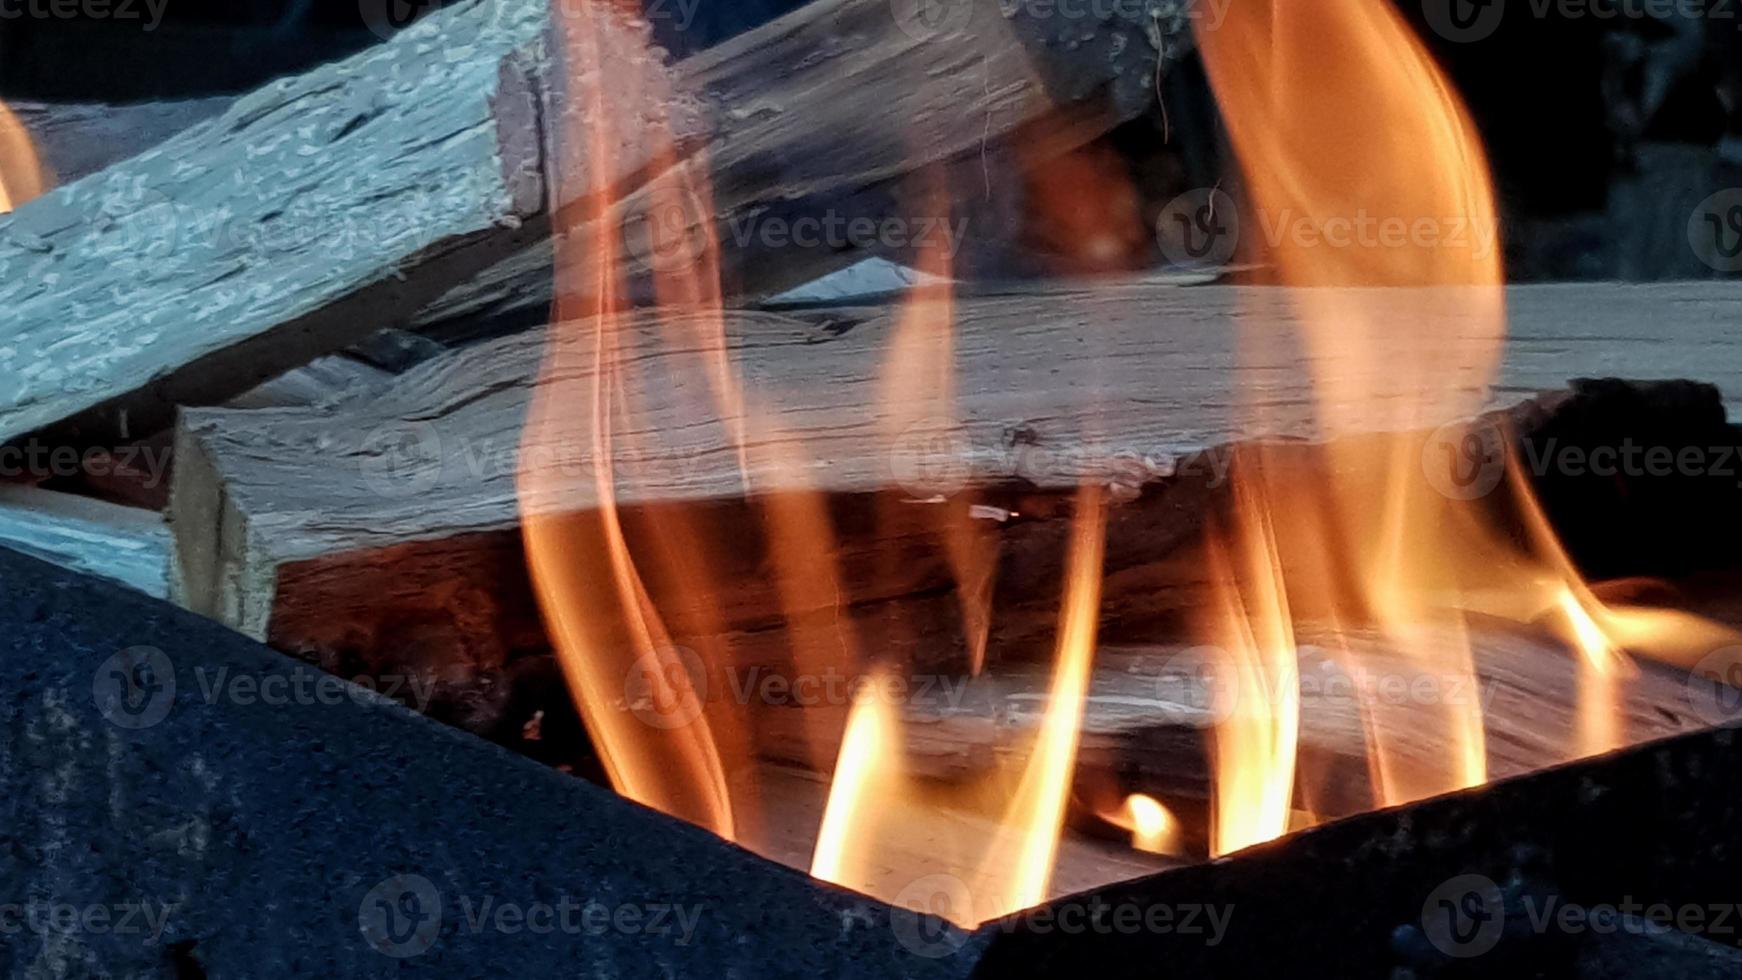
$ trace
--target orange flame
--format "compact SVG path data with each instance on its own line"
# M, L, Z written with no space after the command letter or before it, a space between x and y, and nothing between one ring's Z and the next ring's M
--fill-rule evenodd
M0 213L9 212L19 205L47 191L47 181L39 162L29 133L18 119L4 104L0 102Z
M845 716L804 713L811 756L839 732L830 785L809 862L814 876L930 910L935 895L910 896L910 885L941 872L954 883L948 916L968 926L1046 899L1061 849L1097 641L1106 522L1102 489L1078 489L1062 587L1049 697L1033 742L972 779L941 786L909 770L896 694L904 670L889 651L864 649L844 599L833 520L796 425L770 408L770 380L740 378L724 319L705 158L682 153L662 112L683 103L652 56L635 0L582 4L558 20L559 51L572 69L553 192L570 231L557 242L560 303L524 438L520 487L528 564L568 682L613 785L625 795L733 839L755 842L764 814L745 707L714 694L742 651L722 602L721 559L756 535L795 668L869 679ZM1602 751L1626 741L1615 707L1632 665L1623 650L1688 663L1691 616L1603 606L1580 579L1515 469L1508 489L1523 535L1504 532L1486 505L1436 483L1424 470L1421 437L1371 434L1422 431L1480 411L1500 355L1505 315L1500 259L1490 235L1337 243L1291 231L1357 225L1363 212L1420 227L1495 228L1495 200L1472 124L1430 58L1386 0L1311 5L1275 1L1236 4L1200 40L1262 227L1277 229L1268 260L1301 312L1299 343L1316 373L1313 409L1330 448L1309 485L1288 481L1278 447L1257 447L1240 456L1232 509L1208 549L1212 596L1195 628L1219 650L1218 674L1234 685L1212 741L1211 851L1219 855L1264 842L1311 818L1296 791L1316 778L1299 752L1303 713L1298 664L1301 627L1372 631L1416 668L1475 686L1474 614L1547 625L1582 660L1580 716L1570 755ZM904 300L886 345L874 448L890 458L915 436L951 438L958 430L953 293L921 284ZM1470 703L1361 705L1376 801L1391 804L1480 783L1488 777L1482 707ZM932 506L936 544L956 582L969 674L988 670L996 544L945 486L886 506ZM707 509L663 503L662 483L622 461L681 458L725 445L752 522L726 526ZM1137 849L1178 853L1183 829L1156 799L1136 793L1109 820L1130 830ZM1447 750L1446 765L1422 767L1380 733L1427 728ZM584 480L540 461L546 446L585 446L593 466ZM949 280L953 249L930 247L917 257L923 283ZM648 276L659 310L636 313L627 298L631 277ZM921 196L939 217L950 209L944 187ZM1260 430L1274 407L1254 399L1245 407ZM654 236L638 254L625 226ZM1399 346L1378 341L1404 330L1420 342ZM1255 330L1245 344L1277 341Z
M1331 441L1310 485L1284 484L1278 453L1260 447L1244 456L1235 521L1213 550L1242 557L1214 567L1219 601L1205 630L1220 641L1240 687L1238 708L1216 731L1216 854L1276 836L1289 827L1289 795L1299 766L1290 730L1299 722L1292 672L1293 629L1304 622L1377 631L1386 647L1407 654L1417 670L1474 690L1477 656L1469 617L1477 613L1549 623L1581 660L1579 721L1569 755L1604 751L1624 742L1617 702L1629 665L1622 648L1674 658L1673 631L1693 619L1606 609L1588 591L1514 468L1507 488L1524 541L1507 533L1478 491L1435 478L1433 453L1418 436L1373 434L1423 432L1480 411L1502 355L1505 314L1495 198L1475 129L1445 78L1392 5L1378 0L1325 5L1273 1L1232 5L1220 26L1199 31L1204 58L1246 178L1251 207L1277 277L1291 292L1302 322L1296 337L1311 365L1318 427ZM1477 784L1488 778L1481 703L1472 698L1453 704L1363 704L1376 799L1391 805ZM1423 766L1379 733L1429 729L1448 754L1445 766ZM1482 439L1476 427L1446 426L1433 439L1458 447ZM1273 408L1254 400L1247 413L1260 430ZM1256 331L1247 344L1280 342Z

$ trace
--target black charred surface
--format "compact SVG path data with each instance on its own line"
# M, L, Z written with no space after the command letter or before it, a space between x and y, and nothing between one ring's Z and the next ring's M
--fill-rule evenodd
M0 971L8 974L233 977L488 976L620 978L943 977L966 975L974 943L960 960L914 957L900 937L930 924L760 860L710 835L369 696L183 611L9 552L0 552L0 732L0 903L112 910L111 924L130 906L151 907L162 930L145 934L136 914L129 928L9 929L0 941ZM504 906L553 909L539 920L498 919ZM385 937L401 958L382 953L370 942ZM694 925L686 941L676 909Z

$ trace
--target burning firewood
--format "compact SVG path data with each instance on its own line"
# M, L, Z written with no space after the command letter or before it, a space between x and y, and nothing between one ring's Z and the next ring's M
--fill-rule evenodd
M382 631L411 617L461 634L461 646L497 650L542 634L525 582L519 543L516 476L521 427L544 341L534 333L459 352L411 371L378 398L333 407L264 412L192 411L180 426L173 520L177 542L176 593L183 603L287 650L367 650L392 642ZM849 602L864 603L945 587L949 574L923 531L930 500L989 485L1057 492L1087 478L1135 488L1187 466L1201 485L1225 482L1228 454L1190 455L1247 437L1222 395L1233 380L1233 339L1223 326L1242 302L1265 302L1276 330L1289 325L1284 299L1234 290L1137 286L967 301L959 306L962 427L888 444L863 436L877 412L875 363L892 317L856 312L802 319L763 313L733 313L730 330L749 377L767 378L768 393L808 425L791 436L821 462L822 488L839 503ZM1727 363L1712 353L1732 286L1523 288L1512 291L1513 338L1498 403L1610 369L1610 344L1649 320L1664 341L1651 345L1641 375L1711 377ZM718 427L702 427L664 456L617 459L618 500L631 514L685 501L708 501L753 522L740 475L721 454ZM1120 595L1156 594L1169 580L1152 575L1155 560L1196 527L1205 499L1159 496L1153 490L1139 505L1114 509L1113 566L1108 600L1113 618L1123 615ZM723 576L742 594L722 597L736 629L762 628L780 620L759 547L749 538L724 560L743 574ZM1008 553L1055 551L1059 542L1036 529L1044 499L1002 492L981 519ZM1001 581L1027 575L1036 594L1053 587L1047 562L1012 556ZM645 376L655 406L680 355L655 353ZM907 529L870 520L871 494L906 500L893 513L911 515ZM545 451L579 477L594 471L584 447L549 446ZM668 400L645 424L671 430L682 408ZM595 506L584 481L561 509L583 513ZM1302 406L1300 391L1286 387L1273 395L1279 413ZM1313 436L1302 416L1272 435ZM1276 375L1305 390L1298 368L1278 363ZM1114 414L1103 438L1090 435L1103 407ZM1050 632L1050 608L1033 625ZM1052 365L1037 377L1024 364ZM1677 319L1661 316L1671 296Z

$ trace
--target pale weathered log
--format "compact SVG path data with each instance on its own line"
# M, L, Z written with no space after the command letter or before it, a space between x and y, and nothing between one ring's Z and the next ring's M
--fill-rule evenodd
M159 513L26 486L0 484L0 546L26 553L59 566L113 580L159 599L166 597L170 546L169 533Z
M1189 454L1253 436L1231 394L1236 386L1260 399L1273 435L1313 436L1305 371L1291 354L1237 366L1235 313L1245 317L1239 336L1292 329L1292 310L1281 290L1130 285L960 303L956 347L960 424L910 441L881 434L878 377L893 314L861 311L807 318L738 312L727 317L732 352L754 398L797 430L773 438L812 461L804 483L831 495L839 530L844 601L858 604L948 586L952 579L936 545L937 507L910 503L974 486L1009 485L1060 491L1086 479L1136 486L1173 472ZM177 539L176 594L186 605L288 649L371 648L377 634L410 615L515 636L540 631L526 596L515 481L523 418L544 338L533 333L462 352L411 371L378 399L317 410L188 412L181 429L173 520ZM1512 329L1502 374L1488 401L1505 405L1582 375L1693 376L1742 392L1729 320L1741 295L1733 285L1543 287L1511 290ZM796 487L773 472L739 473L720 425L690 419L667 381L695 368L678 353L654 352L628 378L640 415L615 466L617 494L632 528L661 504L708 501L710 526L739 528L721 566L727 625L755 630L780 623L753 497ZM1225 456L1201 457L1196 481L1168 481L1133 507L1116 508L1110 554L1130 548L1128 583L1110 578L1109 587L1157 595L1154 563L1191 532L1205 492L1225 478ZM1043 594L1058 565L1024 558L1023 551L1055 553L1062 538L1033 521L1045 502L1006 495L1023 517L995 527L1006 568L1032 578L1019 588ZM594 464L582 446L534 446L563 471L569 495L539 505L577 513L593 509ZM644 319L630 329L630 344L655 345L659 327ZM869 508L866 497L884 492L899 507ZM1430 340L1400 332L1399 352Z
M473 3L438 13L384 45L308 74L279 81L236 101L226 112L132 159L33 201L0 222L0 442L63 428L82 441L147 434L168 421L176 404L220 401L296 365L396 323L453 283L536 240L544 199L534 83L546 5L523 2Z

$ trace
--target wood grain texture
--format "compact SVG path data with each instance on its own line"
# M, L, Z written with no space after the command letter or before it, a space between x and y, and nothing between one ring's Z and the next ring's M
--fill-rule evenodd
M503 84L503 61L518 50L535 59L544 23L543 3L460 4L364 54L268 86L238 100L226 112L124 163L52 192L0 221L0 442L61 426L89 440L166 423L176 404L217 402L311 358L402 320L452 283L520 248L543 207L537 132L498 126L514 86Z
M708 241L717 242L720 287L740 303L806 282L891 245L857 238L806 244L790 241L784 229L823 219L842 229L853 219L916 225L930 213L902 181L927 165L945 165L946 183L972 198L991 191L987 155L999 140L1021 139L1028 150L1061 152L1094 138L1143 107L1128 91L1137 77L1143 93L1165 57L1141 31L1103 25L1089 32L1100 44L1048 44L1019 13L1007 18L995 4L964 4L967 19L933 31L914 21L918 7L884 0L816 0L793 13L673 65L669 91L699 104L670 127L682 162L626 195L615 210L630 242L623 269L630 286L646 292L649 271L672 275L701 271ZM548 312L554 293L550 244L541 243L451 290L416 316L418 328L440 335L458 321L519 321ZM573 80L548 86L546 114L553 134L579 121L592 78L582 71ZM573 144L551 153L565 198L593 185ZM559 234L596 235L559 219ZM668 190L675 186L706 188L696 199ZM1127 33L1133 36L1110 53L1108 42ZM646 240L656 227L664 244Z
M960 303L956 347L960 422L940 444L926 431L913 443L881 435L878 378L893 314L863 309L802 318L755 311L727 317L734 359L753 399L794 428L758 438L804 454L803 485L844 498L886 491L909 501L979 483L1061 490L1086 479L1139 484L1170 471L1187 454L1263 434L1246 426L1233 394L1237 388L1263 400L1274 436L1314 437L1299 355L1238 364L1236 314L1250 331L1291 331L1293 312L1281 291L1222 287L1176 288L1133 283L1087 290L973 299ZM180 427L174 519L180 601L258 637L297 646L299 631L337 622L396 596L465 616L499 614L503 596L526 595L519 551L516 482L524 414L545 337L536 333L504 339L419 366L377 398L313 410L188 412ZM1742 370L1729 324L1742 299L1735 285L1539 286L1511 290L1512 329L1500 382L1485 394L1489 405L1508 405L1581 376L1686 377L1714 382L1732 398L1742 395ZM742 498L794 487L789 473L739 472L718 420L684 399L672 381L694 372L693 354L656 350L660 326L645 319L628 328L645 353L625 380L642 413L631 427L640 447L614 461L619 500L630 509L691 500L730 509ZM594 462L577 446L531 446L563 471L566 492L535 504L563 511L591 510ZM275 634L273 617L291 591L305 596L299 629ZM768 588L756 545L733 549L748 579ZM927 537L917 516L900 536L918 552ZM876 599L913 584L885 578ZM1011 529L1005 547L1019 549L1022 528ZM1399 350L1425 342L1400 333Z

